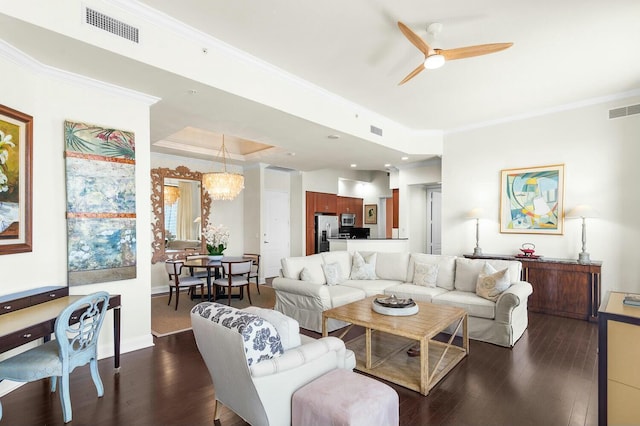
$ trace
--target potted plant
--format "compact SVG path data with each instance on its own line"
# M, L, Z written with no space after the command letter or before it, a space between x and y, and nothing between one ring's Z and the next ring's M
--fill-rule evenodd
M210 223L203 229L203 237L205 238L208 255L211 260L221 260L229 240L229 230L222 224L216 226Z

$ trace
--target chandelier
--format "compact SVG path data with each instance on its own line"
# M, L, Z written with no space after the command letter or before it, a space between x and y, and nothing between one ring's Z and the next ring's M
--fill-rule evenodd
M172 205L177 202L177 201L180 197L180 192L178 187L174 186L164 186L164 191L163 189L164 197L164 204L167 205Z
M218 153L218 157L221 157L224 167L222 172L216 172L206 173L202 175L202 183L205 188L213 200L233 200L244 188L244 176L236 173L228 173L226 167L226 159L228 155L228 151L226 149L223 134L222 141L222 145Z

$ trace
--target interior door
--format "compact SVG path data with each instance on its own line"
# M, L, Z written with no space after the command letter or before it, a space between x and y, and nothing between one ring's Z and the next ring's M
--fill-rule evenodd
M427 194L428 206L427 210L428 214L428 245L429 253L434 254L441 254L441 211L442 207L441 194L441 190L439 189L428 189Z
M281 266L281 258L290 256L290 221L289 194L285 192L273 191L266 190L265 193L265 231L263 236L262 247L261 269L265 278L278 276Z

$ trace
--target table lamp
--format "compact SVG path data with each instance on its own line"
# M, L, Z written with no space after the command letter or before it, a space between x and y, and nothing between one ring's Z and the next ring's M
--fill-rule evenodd
M600 216L591 206L585 205L578 205L571 210L566 214L566 218L582 218L582 251L579 255L578 260L579 263L586 264L590 263L590 256L588 252L586 252L586 218L595 218Z
M476 246L473 253L474 256L482 256L482 250L479 246L479 218L483 217L484 213L483 209L476 207L470 211L466 214L466 218L471 219L476 219Z

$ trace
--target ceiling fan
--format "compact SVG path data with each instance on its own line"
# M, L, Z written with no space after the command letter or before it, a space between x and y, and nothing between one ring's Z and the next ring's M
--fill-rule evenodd
M448 60L452 60L461 59L488 54L500 51L511 47L514 43L498 43L470 46L452 49L446 49L432 48L419 36L403 23L398 21L398 27L408 40L422 52L425 56L425 60L402 80L398 85L402 85L414 77L425 69L435 69L441 67ZM441 30L442 24L438 23L431 23L428 28L427 32L435 37Z

